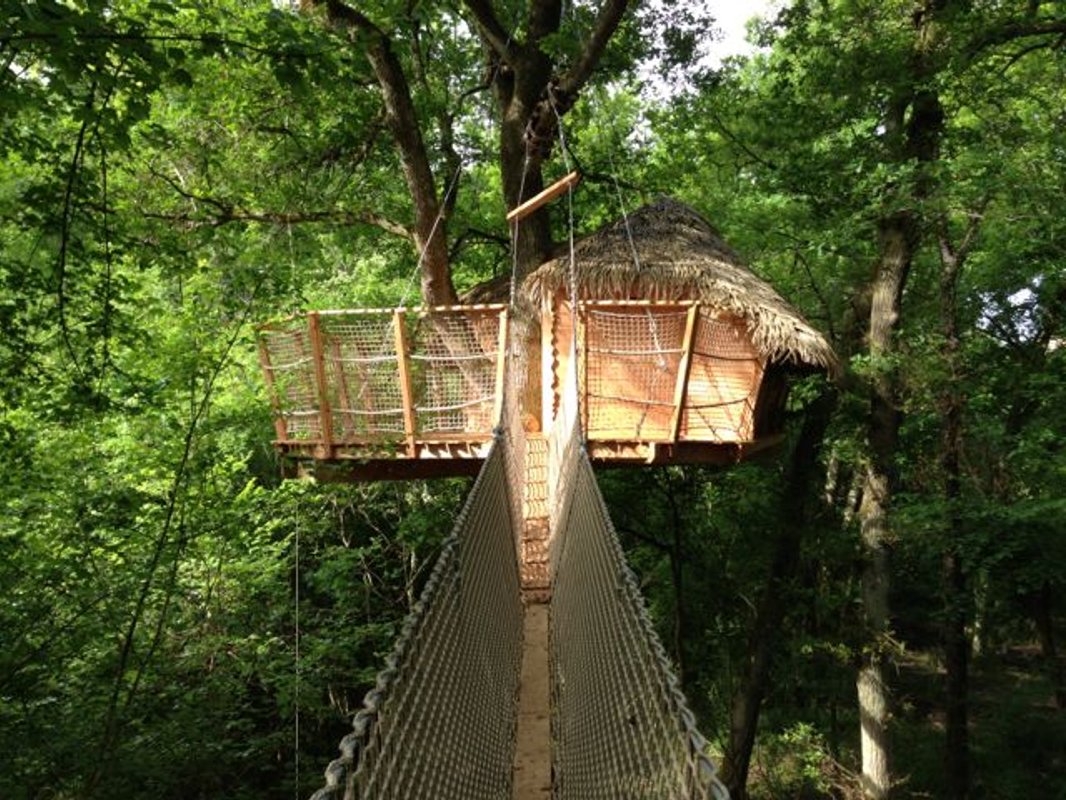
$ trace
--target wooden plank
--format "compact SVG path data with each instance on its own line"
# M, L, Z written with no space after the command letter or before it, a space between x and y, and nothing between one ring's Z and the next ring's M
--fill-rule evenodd
M568 174L509 212L506 218L508 222L513 224L524 218L578 184L582 178L578 171L573 171Z
M404 428L409 457L415 458L416 453L416 420L410 372L408 347L405 324L405 312L401 309L397 309L393 313L395 343L403 408Z
M497 366L495 384L495 402L493 414L494 426L503 426L504 396L507 356L509 318L506 309L499 311L499 329L497 351Z
M430 306L396 307L389 308L379 307L359 307L347 309L334 309L322 310L315 312L322 316L369 315L389 315L399 311L421 314L444 312L473 312L488 313L497 312L508 307L506 303L453 304ZM303 314L296 314L286 319L298 318ZM270 325L279 323L266 323Z
M283 415L275 381L269 351L262 337L257 337L258 350L260 363L264 374L264 379L267 386L270 402L274 417L273 421L278 442L283 442L289 439L286 421Z
M693 305L688 311L682 345L682 354L679 366L674 396L674 408L668 441L674 442L678 441L683 417L683 412L692 360L692 351L699 310L698 305Z
M324 449L326 458L331 457L333 443L332 416L329 400L319 317L317 312L311 312L308 316L308 322L319 407L319 412L321 436L321 443Z

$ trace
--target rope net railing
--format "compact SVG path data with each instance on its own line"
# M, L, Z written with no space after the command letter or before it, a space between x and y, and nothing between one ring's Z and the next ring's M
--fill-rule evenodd
M553 796L556 800L637 800L726 800L729 794L716 777L715 767L649 617L634 574L628 566L581 440L580 424L563 425L553 433L566 436L568 441L552 443L558 455L554 486L562 487L553 504L552 559L553 572L550 626L550 655L552 676ZM577 406L576 391L570 389L571 399L562 401Z
M724 443L751 442L755 437L754 410L764 370L764 360L754 348L744 322L693 302L589 301L581 304L577 331L580 387L585 403L583 422L589 440L668 442L695 441Z
M522 488L527 480L528 439L520 421L522 386L521 349L516 343L507 353L507 373L500 424L488 455L416 607L405 622L400 638L340 747L341 756L327 767L326 784L311 800L409 800L507 800L511 799L524 614L519 559L525 513ZM548 435L550 623L552 797L558 800L682 800L722 800L727 797L645 608L634 576L628 567L583 446L576 357L573 346L558 417Z
M582 452L574 461L573 492L552 590L551 627L553 758L555 797L559 800L590 800L708 798L722 800L728 796L707 753L707 743L700 733L648 616L634 576L627 566L587 458Z
M506 331L506 308L499 305L423 309L363 310L307 313L261 327L259 333L260 357L272 401L278 442L325 447L422 440L477 439L488 441L498 422Z
M448 800L509 800L511 791L516 697L520 670L523 614L520 597L505 440L496 439L416 607L405 623L399 641L354 721L353 730L340 742L341 756L326 769L326 786L313 795L313 800L409 800L417 798Z

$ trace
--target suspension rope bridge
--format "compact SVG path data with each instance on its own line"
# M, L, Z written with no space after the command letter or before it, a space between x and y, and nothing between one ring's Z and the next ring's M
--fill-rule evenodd
M523 538L527 443L516 400L521 390L517 348L509 347L503 415L482 467L420 599L341 746L341 755L326 770L326 784L312 800L393 799L520 800L515 777L516 740L524 737L519 722L525 612L519 559ZM560 414L548 437L549 522L547 540L550 736L550 784L531 796L581 800L632 798L727 798L645 608L635 578L627 565L583 445L575 369L570 368Z

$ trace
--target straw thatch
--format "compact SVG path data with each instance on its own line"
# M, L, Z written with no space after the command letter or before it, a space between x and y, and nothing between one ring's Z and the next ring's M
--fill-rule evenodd
M698 299L744 319L756 350L770 361L836 369L836 358L826 339L767 283L749 270L699 213L674 199L665 198L644 207L576 242L574 252L577 289L581 299L650 299L663 300ZM569 253L540 265L524 282L523 290L536 305L549 302L560 291L567 292L570 272Z

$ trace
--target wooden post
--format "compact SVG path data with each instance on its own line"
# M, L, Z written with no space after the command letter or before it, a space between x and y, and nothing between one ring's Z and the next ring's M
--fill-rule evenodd
M405 317L403 309L396 309L393 314L394 332L400 388L403 405L403 413L405 437L409 458L415 458L417 454L416 437L416 421L409 364L409 358L405 324Z
M323 457L328 459L333 457L333 445L332 414L330 406L322 340L318 312L310 312L308 316L309 331L319 407L321 442L323 449Z
M678 442L683 416L683 408L687 392L687 387L692 359L692 350L699 309L698 303L689 308L686 321L686 325L683 338L681 359L679 365L674 397L674 409L668 441Z
M288 442L288 433L287 424L284 418L276 385L268 348L261 336L257 336L257 340L259 357L265 380L274 417L274 425L278 443Z
M493 425L498 426L503 426L504 395L506 372L509 321L507 309L499 311L499 328L497 350L497 364L495 388L495 401L493 415ZM521 424L521 420L508 420L509 424ZM518 398L514 398L513 402L518 403Z
M341 346L339 339L334 338L331 349L333 354L340 402L344 410L340 412L340 418L350 420L352 408L346 373ZM352 426L342 426L341 435L342 442L351 435L346 436L345 427L350 431Z

